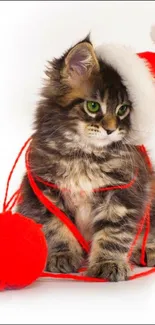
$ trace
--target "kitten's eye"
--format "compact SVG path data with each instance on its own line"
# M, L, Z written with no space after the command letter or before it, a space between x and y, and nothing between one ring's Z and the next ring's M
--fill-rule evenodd
M88 111L92 113L97 113L100 109L100 104L98 102L88 101L87 100L86 104Z
M121 117L125 117L128 113L130 108L129 109L129 105L124 105L126 104L123 105L119 108L117 112L117 116Z

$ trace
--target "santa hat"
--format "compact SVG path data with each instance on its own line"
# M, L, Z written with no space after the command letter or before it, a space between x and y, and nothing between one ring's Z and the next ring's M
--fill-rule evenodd
M131 135L133 143L137 145L144 144L153 154L153 144L155 148L155 144L153 142L155 135L155 53L151 52L135 53L128 47L122 45L114 44L102 44L96 48L97 57L101 58L104 62L110 65L118 72L122 79L123 84L126 86L131 102L132 101L134 109L132 113L131 120L132 118L133 131ZM155 43L155 25L151 31L151 38ZM154 156L155 154L155 149L154 150Z

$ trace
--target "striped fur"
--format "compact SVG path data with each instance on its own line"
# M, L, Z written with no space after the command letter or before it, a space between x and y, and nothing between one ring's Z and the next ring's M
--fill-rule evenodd
M127 262L127 254L136 232L136 226L143 214L149 195L152 177L149 172L144 160L136 147L130 144L132 125L130 117L130 113L134 108L124 85L118 73L111 67L96 57L90 40L87 38L65 54L62 58L55 60L51 63L47 72L48 78L42 92L42 99L37 108L30 161L32 171L46 180L57 184L59 189L49 189L45 185L38 183L38 185L47 196L71 218L86 239L92 241L91 251L88 260L88 274L97 277L106 277L113 281L125 280L129 274L129 266ZM35 196L25 175L22 183L23 201L17 208L19 212L43 224L43 228L48 242L49 253L47 269L53 272L76 272L81 265L85 257L81 248L73 236L59 220L42 206ZM128 189L94 193L92 189L96 188L127 183L132 179L138 167L139 172L134 185ZM86 111L85 106L87 100L96 101L100 103L101 110L95 115L90 114ZM117 116L117 108L125 102L130 108L128 114L122 119ZM151 253L150 264L155 264L154 243L151 239L150 249ZM134 260L138 265L139 259L139 246L134 253ZM151 222L152 232L155 227L153 208L152 209ZM70 191L61 191L65 187Z

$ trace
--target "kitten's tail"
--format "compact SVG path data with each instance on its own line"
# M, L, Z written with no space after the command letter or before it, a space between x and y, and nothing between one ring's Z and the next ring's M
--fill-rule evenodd
M153 42L155 45L155 24L153 25L152 26L150 31L150 35Z

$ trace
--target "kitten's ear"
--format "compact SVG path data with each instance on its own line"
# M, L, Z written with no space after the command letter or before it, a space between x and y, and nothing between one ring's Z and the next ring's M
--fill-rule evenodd
M100 70L99 69L99 64L94 51L93 47L90 43L86 42L81 42L71 49L66 58L65 59L65 69L64 67L65 76L68 80L70 84L75 86L79 84L80 82L88 79L92 72Z

